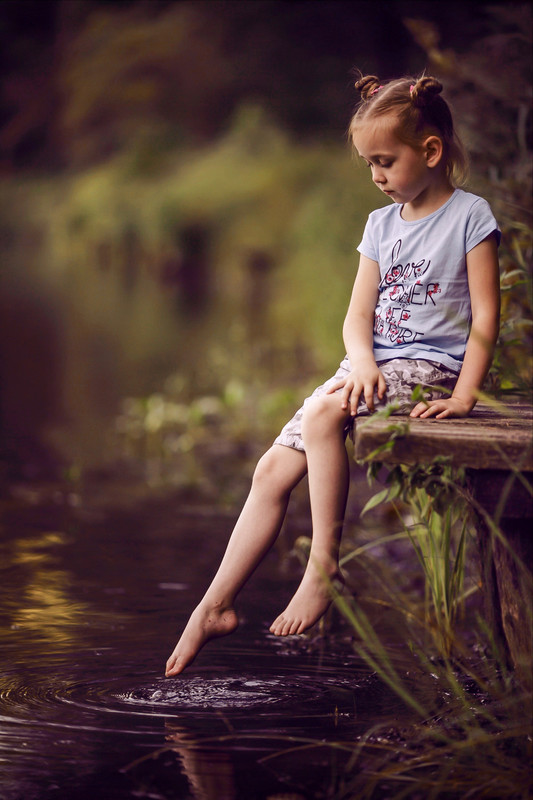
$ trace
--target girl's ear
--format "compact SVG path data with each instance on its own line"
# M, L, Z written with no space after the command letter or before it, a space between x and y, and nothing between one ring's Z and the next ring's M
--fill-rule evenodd
M426 161L428 167L435 167L441 160L443 153L443 144L441 139L437 136L434 135L427 138L424 143L424 149Z

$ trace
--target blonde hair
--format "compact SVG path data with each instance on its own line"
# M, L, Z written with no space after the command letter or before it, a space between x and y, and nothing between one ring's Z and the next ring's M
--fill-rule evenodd
M428 135L436 135L442 140L447 175L453 186L464 185L468 174L468 158L461 142L455 131L451 112L447 103L440 95L443 88L441 83L434 77L425 76L415 79L407 77L391 81L382 85L376 76L361 76L355 85L361 94L361 101L350 123L349 134L352 144L354 134L361 125L385 116L396 117L395 135L402 141L417 148Z

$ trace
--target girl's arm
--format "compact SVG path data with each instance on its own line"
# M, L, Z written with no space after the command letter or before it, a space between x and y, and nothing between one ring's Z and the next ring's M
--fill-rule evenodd
M375 308L377 304L380 275L378 263L361 254L359 266L348 310L343 327L343 336L352 371L345 379L338 382L327 391L331 394L342 387L343 390L340 395L342 408L350 411L352 415L356 414L359 399L362 393L369 409L374 410L374 393L377 387L378 399L383 399L386 389L385 380L376 363L373 351L373 332Z
M500 292L496 235L492 234L468 253L466 258L472 314L472 324L462 368L451 398L418 403L411 411L410 416L424 418L434 416L438 419L455 416L460 417L466 416L474 407L486 376L491 364L499 330Z

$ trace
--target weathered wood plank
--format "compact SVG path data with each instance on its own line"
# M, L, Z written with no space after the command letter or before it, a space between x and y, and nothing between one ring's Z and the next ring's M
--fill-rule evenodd
M393 450L387 453L386 462L391 463L415 464L431 462L436 455L448 456L452 464L479 470L502 469L529 471L533 470L533 408L527 403L515 403L500 411L480 403L466 419L427 420L413 419L406 416L394 416L387 420L374 417L361 418L356 421L354 436L355 456L357 460L367 459L376 448L389 440L391 424L405 424L405 433L396 440ZM385 460L378 455L374 460Z

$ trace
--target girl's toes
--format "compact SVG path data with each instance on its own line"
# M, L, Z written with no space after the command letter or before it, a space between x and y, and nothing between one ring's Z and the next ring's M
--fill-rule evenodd
M280 619L276 627L276 635L282 636L285 635L286 622L282 619Z
M287 632L287 635L296 635L298 632L300 626L299 622L296 620L289 625Z
M283 636L286 623L282 615L280 615L272 624L270 628L270 632L277 636Z

